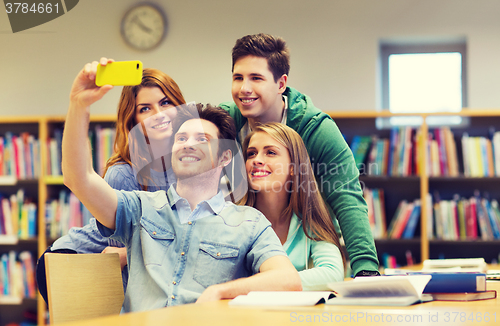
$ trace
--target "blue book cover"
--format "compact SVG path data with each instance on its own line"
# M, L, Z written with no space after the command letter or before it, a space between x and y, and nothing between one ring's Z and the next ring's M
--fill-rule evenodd
M486 291L486 274L477 272L425 272L414 272L408 273L409 275L420 274L432 275L431 279L424 289L423 293L452 293L475 292L481 292Z
M406 239L410 239L414 237L415 230L419 220L421 211L421 204L420 200L416 200L414 208L411 213L410 217L408 219L407 224L402 234L402 238Z
M37 209L36 205L32 203L28 205L28 236L31 238L36 237L37 233L36 229Z
M479 226L481 239L484 240L493 240L494 238L493 233L487 212L484 205L483 206L482 198L480 197L478 192L476 191L474 195L476 199L477 204L476 205L476 211L477 219Z
M390 140L390 145L388 157L388 162L387 175L394 175L393 170L394 159L394 155L398 140L398 129L399 128L395 127L391 129Z
M5 159L4 166L4 175L15 175L15 168L14 151L12 141L13 136L12 132L7 132L5 133L4 154L4 161Z
M377 148L377 150L376 163L378 167L377 171L378 171L377 175L383 175L384 166L383 168L384 160L384 141L383 139L379 139L376 144Z
M500 239L500 230L498 224L497 226L497 221L495 213L491 206L490 202L487 199L483 198L482 200L488 217L490 222L494 238L496 239Z
M355 163L358 169L361 170L363 169L364 163L372 141L372 138L369 136L361 136L358 135L354 136L351 144L351 148L355 161Z
M3 276L1 281L3 282L3 295L9 295L10 290L9 287L9 273L8 258L7 254L3 254L1 257L1 265Z

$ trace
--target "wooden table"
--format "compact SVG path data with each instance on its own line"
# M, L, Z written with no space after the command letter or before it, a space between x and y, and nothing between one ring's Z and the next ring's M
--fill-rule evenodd
M151 311L125 314L65 324L67 325L118 326L130 325L135 326L180 325L184 326L217 325L255 325L259 326L268 325L309 325L313 324L330 325L416 325L420 326L429 325L439 326L472 325L476 326L485 325L500 325L500 298L467 302L455 302L435 301L404 307L360 306L332 306L323 304L311 307L238 307L228 306L228 300L199 304L193 304L159 309ZM495 289L500 295L500 281L488 281L487 290Z

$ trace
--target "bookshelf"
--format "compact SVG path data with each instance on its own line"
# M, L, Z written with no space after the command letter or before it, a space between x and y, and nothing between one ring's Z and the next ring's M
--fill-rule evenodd
M9 175L5 175L4 170L0 175L0 192L4 197L14 195L22 188L24 195L24 199L28 199L35 203L37 208L36 215L36 228L34 236L0 235L0 255L13 252L17 255L22 252L30 252L35 266L38 258L55 239L51 239L46 236L45 210L47 201L56 197L60 190L66 188L63 184L63 178L59 175L48 175L47 170L47 164L50 160L48 139L54 136L54 131L63 129L65 116L40 116L18 117L0 117L0 137L4 137L9 133L17 137L26 131L39 141L37 157L37 176L26 176L22 177ZM47 306L37 290L35 295L29 297L21 295L0 295L0 325L5 325L11 323L19 323L27 319L33 320L38 325L46 325ZM110 128L114 126L116 115L97 115L90 118L91 128L99 125Z
M483 257L489 262L495 259L499 259L500 249L500 239L483 240L479 237L473 240L469 239L451 240L438 239L427 234L428 223L432 222L428 207L429 203L425 200L428 193L433 194L437 192L442 200L452 200L455 194L468 198L474 196L475 189L487 195L492 199L500 200L499 176L481 177L472 177L464 175L461 140L463 133L473 136L490 137L491 129L500 130L500 110L496 109L474 110L464 108L461 112L455 113L395 114L386 111L328 112L337 124L349 145L355 135L368 136L375 135L379 138L391 138L391 129L377 129L376 124L377 118L387 118L416 116L421 118L420 124L414 128L419 128L422 135L418 144L419 150L418 164L420 169L416 175L403 176L373 176L364 174L360 174L360 181L363 187L383 189L386 215L386 225L389 225L398 207L398 203L404 200L411 201L420 200L421 206L421 212L415 235L412 239L390 239L383 237L375 240L380 262L382 263L382 254L386 253L395 256L400 265L404 265L406 261L406 251L410 249L415 264L427 259L477 257ZM424 164L429 158L429 154L426 149L429 143L429 133L433 133L435 128L427 124L428 117L442 117L459 116L468 120L470 124L450 127L457 150L459 175L454 177L448 176L429 176L428 165Z

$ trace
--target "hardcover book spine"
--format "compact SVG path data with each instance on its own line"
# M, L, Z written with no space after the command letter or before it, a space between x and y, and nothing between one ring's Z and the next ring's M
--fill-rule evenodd
M428 273L428 274L433 276L422 293L451 293L474 292L479 292L486 291L486 274L482 273L469 273L465 272L449 273L444 272L442 273L439 272L435 273ZM427 274L425 273L419 273L422 274Z

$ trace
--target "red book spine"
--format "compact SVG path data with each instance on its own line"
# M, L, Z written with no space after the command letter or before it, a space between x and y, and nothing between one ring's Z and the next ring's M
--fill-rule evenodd
M477 229L477 214L476 207L477 203L476 202L476 198L473 197L470 199L469 212L467 223L467 237L471 239L477 239L478 234Z

